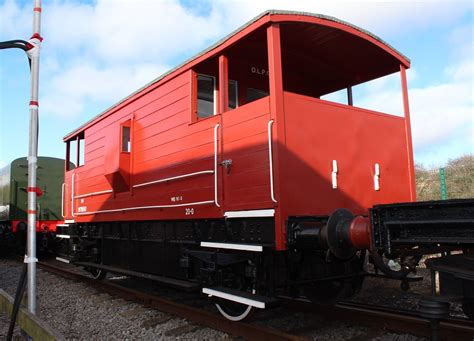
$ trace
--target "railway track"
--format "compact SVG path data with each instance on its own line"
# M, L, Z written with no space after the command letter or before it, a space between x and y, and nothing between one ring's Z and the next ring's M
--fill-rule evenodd
M421 336L430 337L432 332L429 320L421 317L415 311L405 310L398 310L377 306L369 306L365 304L346 302L341 302L334 307L334 313L340 316L349 315L351 319L356 320L360 319L361 322L385 328L390 330L395 331L413 334ZM441 321L439 326L440 334L443 340L473 340L474 336L474 322L464 319L450 318Z
M248 339L295 340L306 340L306 338L256 324L243 322L231 322L217 314L168 299L128 287L109 281L99 281L71 269L67 269L47 262L38 262L39 267L47 271L64 277L82 282L115 296L130 300L136 301L164 312L184 318L196 324L208 327ZM430 338L431 332L430 321L420 317L413 311L401 310L350 302L343 302L331 307L322 307L303 302L286 301L285 306L292 310L303 311L312 315L320 315L324 311L324 319L329 319L351 323L358 323L378 329L402 333L407 333ZM440 322L440 334L443 340L472 340L474 336L474 322L467 320L450 318Z
M216 329L235 336L243 337L247 339L276 340L292 340L296 341L305 340L304 338L261 326L243 322L232 322L220 316L201 309L193 307L147 293L129 288L107 281L98 281L77 272L73 271L45 262L39 262L38 266L42 269L60 276L85 283L110 294L128 300L138 301L146 305L157 309L163 312L185 318L193 323Z
M357 303L348 301L344 301L332 306L320 306L305 302L286 301L285 304L289 309L296 311L303 311L320 316L323 311L325 318L341 321L347 321L351 323L359 323L381 329L401 333L406 333L428 338L432 336L431 322L428 319L420 317L416 311L403 309L396 309L387 307L370 305L363 303ZM474 322L467 319L449 317L439 322L439 335L444 340L474 340Z

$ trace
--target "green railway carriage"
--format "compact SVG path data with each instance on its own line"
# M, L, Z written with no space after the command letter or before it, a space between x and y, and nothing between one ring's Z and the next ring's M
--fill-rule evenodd
M15 240L14 234L22 238L16 238L16 243L21 243L25 235L27 224L28 196L27 192L28 184L28 163L27 158L23 157L15 160L6 166L0 169L0 248L5 250L11 247L12 240ZM37 204L37 232L55 232L57 224L63 222L62 209L62 188L64 177L64 159L49 157L38 157L37 180L37 187L42 191L42 195L38 197ZM43 235L39 239L46 246L46 240Z

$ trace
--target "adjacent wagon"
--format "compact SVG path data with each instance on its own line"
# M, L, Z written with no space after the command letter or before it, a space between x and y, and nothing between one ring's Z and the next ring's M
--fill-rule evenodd
M0 243L3 243L0 249L5 250L14 247L18 247L24 250L24 242L26 237L27 223L27 217L28 163L26 158L18 158L7 165L0 170ZM48 157L38 157L38 162L37 177L38 187L41 192L38 201L36 230L39 236L38 240L44 247L48 247L48 242L52 239L51 232L55 232L57 224L63 223L62 193L64 174L64 159Z

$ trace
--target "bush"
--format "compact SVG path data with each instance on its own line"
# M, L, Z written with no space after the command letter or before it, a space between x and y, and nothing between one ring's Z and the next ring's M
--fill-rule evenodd
M474 155L466 155L455 159L449 160L445 168L447 195L447 199L464 198L474 198ZM440 190L439 168L427 168L421 164L416 164L415 169L417 193L417 201L436 200L441 199Z

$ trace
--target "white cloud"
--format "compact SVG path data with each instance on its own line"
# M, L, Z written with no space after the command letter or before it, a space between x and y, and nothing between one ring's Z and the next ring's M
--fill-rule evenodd
M113 103L124 97L154 79L158 75L164 72L168 68L159 65L143 64L132 66L124 64L118 64L111 67L102 68L86 63L78 63L61 72L56 74L49 83L45 84L43 92L48 94L42 101L42 110L47 113L62 116L75 116L84 111L86 103L90 101L97 103Z
M401 81L399 72L389 75L353 87L353 99L356 106L381 112L388 113L398 116L404 116L403 112L401 88ZM339 103L347 104L347 89L343 89L323 96L322 99ZM417 78L418 74L414 69L409 69L407 72L408 83Z
M411 90L410 94L411 104L411 115L414 145L419 150L428 149L432 146L439 144L447 143L465 128L471 126L468 136L464 136L466 143L472 142L472 125L474 117L474 110L472 94L472 87L469 83L452 81L453 82Z
M383 37L398 35L407 30L420 29L439 24L441 20L446 24L455 20L471 5L467 3L458 3L456 7L449 3L404 1L392 3L365 2L363 7L358 3L324 2L288 1L215 1L208 15L202 16L182 7L177 1L142 1L139 6L134 2L124 1L112 3L106 0L100 0L94 5L79 5L72 3L56 3L51 10L49 42L55 47L62 46L92 60L85 63L73 63L60 73L55 73L46 89L48 93L43 108L56 115L76 115L83 111L85 101L100 101L113 103L157 76L167 69L159 66L176 57L200 49L268 8L293 9L332 15L364 27ZM442 141L466 139L466 128L460 136L460 127L469 127L472 135L472 94L473 64L472 59L464 58L445 70L446 81L440 84L410 89L410 104L414 145L417 150L423 150ZM360 91L365 97L355 99L360 106L403 116L399 74L370 82ZM471 32L464 27L454 31L449 38L459 51L458 56L466 56L465 42ZM414 80L418 75L413 69L407 72L409 82ZM69 108L66 114L62 108Z
M23 39L28 38L31 34L32 21L31 16L31 11L28 11L24 8L19 6L17 2L13 0L6 0L0 7L1 18L0 23L0 36L3 40L18 39L22 38Z
M60 0L43 3L42 21L44 41L42 59L42 113L64 116L73 116L83 112L91 100L108 106L156 77L165 70L164 65L174 65L176 59L182 59L195 53L263 11L270 8L288 9L321 13L335 16L374 31L381 35L397 33L408 27L428 27L442 17L444 22L452 21L465 12L467 2L452 6L445 3L401 1L396 3L363 2L317 1L257 1L243 0L230 2L218 0L210 2L208 14L185 7L177 0L155 1L151 0L131 1L98 0L91 3ZM19 6L14 0L7 0L0 8L2 22L0 26L0 37L24 35L28 37L31 24L30 3Z
M381 37L397 35L410 30L427 28L434 25L447 25L454 22L469 9L473 8L472 2L466 1L448 2L434 1L413 1L409 0L389 1L358 1L336 0L331 1L277 0L245 0L233 1L217 0L215 6L233 22L242 23L261 12L268 9L279 9L303 11L328 15L347 21L375 33Z
M473 44L474 34L472 24L472 20L471 18L471 23L463 26L458 27L450 32L448 39L452 46L457 47L451 51L454 57L458 59L473 59L474 48ZM472 18L472 12L470 17Z
M221 32L221 17L212 11L208 16L202 17L192 13L180 5L178 1L120 1L100 0L93 4L79 4L72 2L54 3L49 9L46 5L44 28L48 43L51 47L68 51L82 50L84 54L107 64L117 62L148 62L157 61L162 62L186 52L201 47L206 40L218 37Z
M462 61L458 64L453 66L450 66L445 69L445 74L453 79L457 81L464 81L471 82L471 86L474 86L473 82L474 78L474 60L469 58Z
M446 70L447 80L438 84L421 87L409 87L409 101L413 141L415 152L424 160L423 154L432 153L441 146L456 145L457 150L474 152L474 99L473 91L474 87L472 73L474 66L472 60L461 60ZM395 79L368 83L361 99L355 102L356 106L394 114L403 115L401 92L399 88L399 74ZM460 141L464 141L464 149ZM376 84L370 87L371 83Z
M265 10L271 8L304 11L329 15L348 21L368 30L387 40L418 30L448 27L474 8L471 2L404 1L390 2L371 1L359 2L336 1L266 0L211 1L205 8L210 8L208 12L185 7L177 0L155 1L151 0L127 1L97 0L86 4L72 0L43 2L43 35L45 39L42 52L41 83L41 114L73 117L82 114L84 120L98 113L89 111L91 104L107 107L158 76L179 60L189 57ZM438 84L410 89L410 102L412 117L414 142L416 150L427 150L430 146L449 143L450 139L472 141L473 127L473 97L472 27L468 25L454 30L448 38L453 47L455 61L452 67L446 68L444 81ZM13 0L6 0L0 6L0 39L9 39L31 36L31 3L20 4ZM398 76L395 80L381 80L368 86L363 92L379 96L358 100L361 105L396 113L402 112ZM423 77L411 69L408 74L409 81Z
M99 0L94 3L83 4L76 1L56 1L44 3L42 15L42 34L45 38L42 49L41 86L40 98L42 114L72 117L83 114L94 116L87 108L94 102L105 108L154 79L164 72L178 60L189 56L221 36L226 29L221 15L214 11L202 16L182 6L177 0L161 1L123 1ZM0 8L2 15L0 27L0 37L7 39L20 36L28 37L31 33L27 31L17 31L16 27L31 27L31 11L28 3L21 6L13 0L7 0Z

